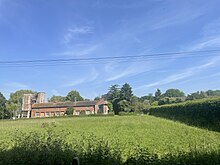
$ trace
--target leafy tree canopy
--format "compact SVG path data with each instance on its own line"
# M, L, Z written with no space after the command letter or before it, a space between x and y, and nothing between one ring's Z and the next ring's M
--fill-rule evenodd
M0 117L3 118L4 118L6 109L6 103L7 101L3 94L0 92Z
M11 92L10 97L6 105L6 108L10 117L11 117L12 113L13 112L17 111L20 112L22 107L21 108L22 104L23 96L25 94L34 94L36 93L31 90L19 90L14 93L12 93Z
M11 93L10 95L9 102L11 103L20 104L21 106L22 102L24 93L25 94L32 94L36 93L31 90L19 90L14 93Z
M68 107L66 111L66 115L73 115L74 109L73 107Z
M156 93L155 91L155 99L158 100L160 99L158 98L160 98L162 93L161 93L160 89L157 89Z
M48 98L48 102L65 102L66 98L67 97L59 96L55 96L53 95L49 100Z
M120 98L123 100L129 101L130 102L132 98L133 94L131 86L127 83L125 83L122 87L120 91Z
M183 92L178 89L168 89L164 94L165 97L184 97L185 96L184 92Z
M3 94L0 92L0 106L5 107L7 105L5 105L7 101Z
M107 94L107 100L113 103L113 100L120 97L120 90L119 85L115 84L116 85L112 85L109 89L109 90Z
M66 97L66 101L75 101L76 98L76 101L83 101L84 99L83 98L78 91L74 90L73 90L69 92Z
M206 94L209 96L220 96L220 90L210 90L206 91Z

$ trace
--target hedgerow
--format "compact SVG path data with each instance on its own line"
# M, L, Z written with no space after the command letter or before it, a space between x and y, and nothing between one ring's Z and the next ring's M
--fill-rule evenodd
M152 106L149 111L149 114L157 117L161 117L170 119L183 122L188 124L195 125L200 127L204 127L210 129L218 131L220 131L220 97L217 97L213 98L207 98L198 100L188 101L181 103L173 104L158 106Z

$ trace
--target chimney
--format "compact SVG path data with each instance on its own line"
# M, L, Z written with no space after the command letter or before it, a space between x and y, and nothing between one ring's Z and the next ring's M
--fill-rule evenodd
M37 98L36 103L45 103L45 93L44 92L40 92L37 94Z
M76 107L76 96L74 99L74 104Z

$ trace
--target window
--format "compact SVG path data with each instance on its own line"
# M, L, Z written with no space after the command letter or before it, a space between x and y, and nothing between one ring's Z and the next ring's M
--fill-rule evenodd
M56 112L56 116L60 116L60 112Z
M38 117L40 117L40 113L38 112L36 112L35 116Z
M46 115L44 116L49 117L50 116L48 111L47 113L46 111Z
M103 113L103 105L99 105L98 108L99 106L98 113Z

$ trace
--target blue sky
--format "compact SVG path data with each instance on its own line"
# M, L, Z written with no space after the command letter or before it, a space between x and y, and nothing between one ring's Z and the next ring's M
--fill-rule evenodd
M220 4L220 0L184 0L180 1L172 0L113 0L109 1L99 0L46 0L0 0L0 61L23 60L83 58L97 57L151 54L169 52L196 51L220 49L220 12L219 8ZM96 96L106 93L110 85L115 84L123 85L126 82L132 86L135 95L142 96L152 92L153 94L158 87L164 92L167 88L178 88L187 93L193 92L199 90L216 89L220 89L220 61L219 52L209 53L202 57L181 58L174 54L171 59L157 60L132 61L121 63L116 61L112 62L105 62L97 64L63 65L59 65L51 67L0 67L0 91L8 98L10 93L20 89L30 89L36 91L45 91L48 97L55 95L61 95L65 96L70 90L78 90L83 97L92 99Z

